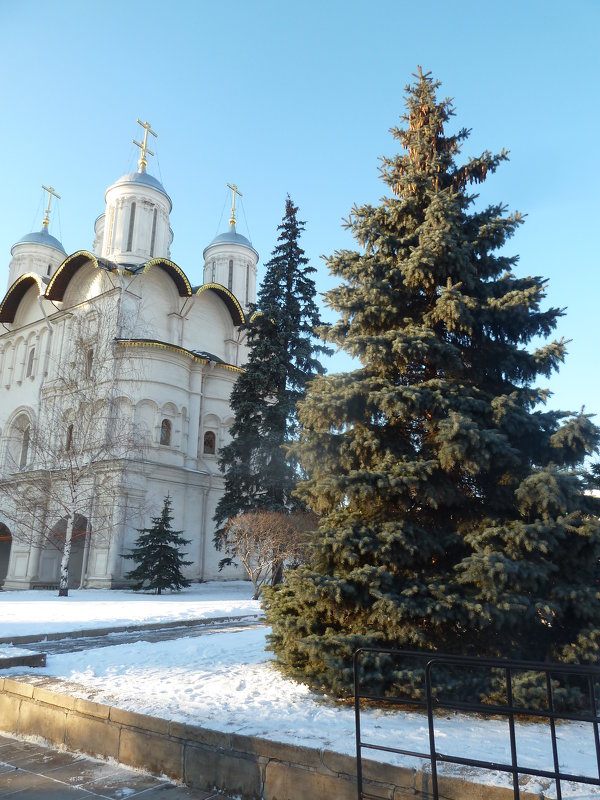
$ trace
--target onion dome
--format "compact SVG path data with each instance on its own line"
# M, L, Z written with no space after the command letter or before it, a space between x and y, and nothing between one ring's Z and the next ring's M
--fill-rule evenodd
M61 242L49 233L51 201L53 197L61 199L52 187L42 187L48 194L48 202L41 230L36 232L28 233L16 242L11 249L12 259L9 266L9 287L21 276L28 273L34 273L45 279L51 277L56 269L62 262L67 254Z
M117 263L138 266L158 257L169 259L171 242L173 238L169 216L172 209L172 201L159 180L146 172L147 155L154 155L148 147L148 135L157 136L148 123L137 120L144 130L143 142L133 141L141 150L137 172L126 173L107 188L105 195L105 211L95 222L94 252L98 255Z
M16 242L11 249L11 254L14 255L15 248L22 244L28 244L39 245L56 250L66 256L66 252L61 242L55 237L49 234L47 227L43 226L40 231L27 234Z

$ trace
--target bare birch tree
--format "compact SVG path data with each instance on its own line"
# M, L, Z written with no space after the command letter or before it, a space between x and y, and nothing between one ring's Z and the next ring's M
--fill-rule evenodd
M70 563L74 533L83 533L76 528L87 518L86 546L90 537L111 539L128 458L140 454L141 440L135 429L129 402L122 387L134 379L134 366L117 342L123 330L118 299L114 293L63 317L67 328L63 339L67 344L60 349L60 359L49 364L48 374L41 387L38 414L8 447L5 472L0 482L1 512L15 524L13 538L41 547L50 545L60 550L59 596L68 596ZM88 522L93 515L93 533Z

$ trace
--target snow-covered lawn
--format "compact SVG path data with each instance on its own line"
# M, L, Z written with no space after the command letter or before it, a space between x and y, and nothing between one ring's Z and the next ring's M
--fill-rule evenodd
M248 581L233 581L196 584L180 593L168 593L160 596L116 590L70 590L68 598L59 598L56 591L22 591L0 592L0 639L12 636L22 636L39 633L50 633L123 626L133 623L137 624L182 621L186 620L227 616L255 615L260 612L260 602L251 600L252 588Z
M45 669L10 671L58 677L69 692L121 707L224 731L232 731L354 755L354 709L315 694L305 687L282 677L272 665L271 656L265 652L265 628L231 632L220 631L197 637L152 643L141 642L59 655L50 655ZM77 612L82 627L89 627L92 619L99 625L122 624L129 620L144 621L190 617L196 615L240 615L257 612L257 604L250 600L251 586L244 584L203 584L183 594L150 598L124 592L102 593L76 593L66 601L40 602L32 612L37 593L0 594L0 632L5 630L8 610L12 626L26 623L31 630L64 624ZM508 725L505 721L473 718L461 714L436 718L436 741L440 752L510 762ZM362 717L363 740L423 751L428 749L427 719L418 713L365 710ZM562 769L597 776L592 726L572 723L558 726L559 758ZM551 739L545 725L518 724L517 743L520 764L552 769ZM571 800L589 800L600 797L598 789L578 785L562 793ZM487 783L510 785L506 775L487 773ZM527 786L528 791L540 791L543 785L533 778ZM396 763L421 767L418 761L405 758ZM57 602L65 604L57 614Z

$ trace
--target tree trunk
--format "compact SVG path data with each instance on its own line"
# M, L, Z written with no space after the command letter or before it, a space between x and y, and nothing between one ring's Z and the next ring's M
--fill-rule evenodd
M71 551L72 538L74 519L74 515L69 515L67 519L67 526L65 536L65 542L61 560L59 588L58 597L68 597L68 591L69 563Z

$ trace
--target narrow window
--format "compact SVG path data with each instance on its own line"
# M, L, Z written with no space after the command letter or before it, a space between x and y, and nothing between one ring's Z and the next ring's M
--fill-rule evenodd
M22 470L26 466L28 457L28 453L30 440L30 426L28 425L23 431L20 456L19 462L19 466Z
M230 259L229 262L228 284L228 288L231 292L232 289L233 279L233 260Z
M250 269L250 265L251 264L247 263L246 272L245 298L245 305L248 306L249 302L249 291Z
M212 269L211 282L213 282L214 284L216 277L216 263L214 259L212 262Z
M71 450L73 437L73 424L70 424L67 429L66 440L65 445L65 449L68 453Z
M167 419L163 419L161 425L160 440L160 444L166 446L170 445L171 441L171 422Z
M31 377L33 374L33 368L35 353L35 347L32 347L29 353L28 360L27 364L26 377Z
M48 264L47 271L47 276L50 276L52 268L52 264Z
M130 215L128 236L127 245L127 251L131 252L132 248L135 217L136 207L136 203L132 202L131 206Z
M156 236L157 214L157 209L155 208L153 212L153 218L151 238L150 251L150 257L153 257L154 253L155 241Z
M89 348L86 353L85 372L86 378L90 379L92 375L93 365L94 352L93 348Z
M109 223L108 234L106 238L106 243L105 254L108 255L113 247L114 245L113 237L114 231L115 211L115 207L112 207L110 211L110 216Z
M204 434L203 445L203 450L204 454L214 455L216 448L216 437L214 432L209 431Z

